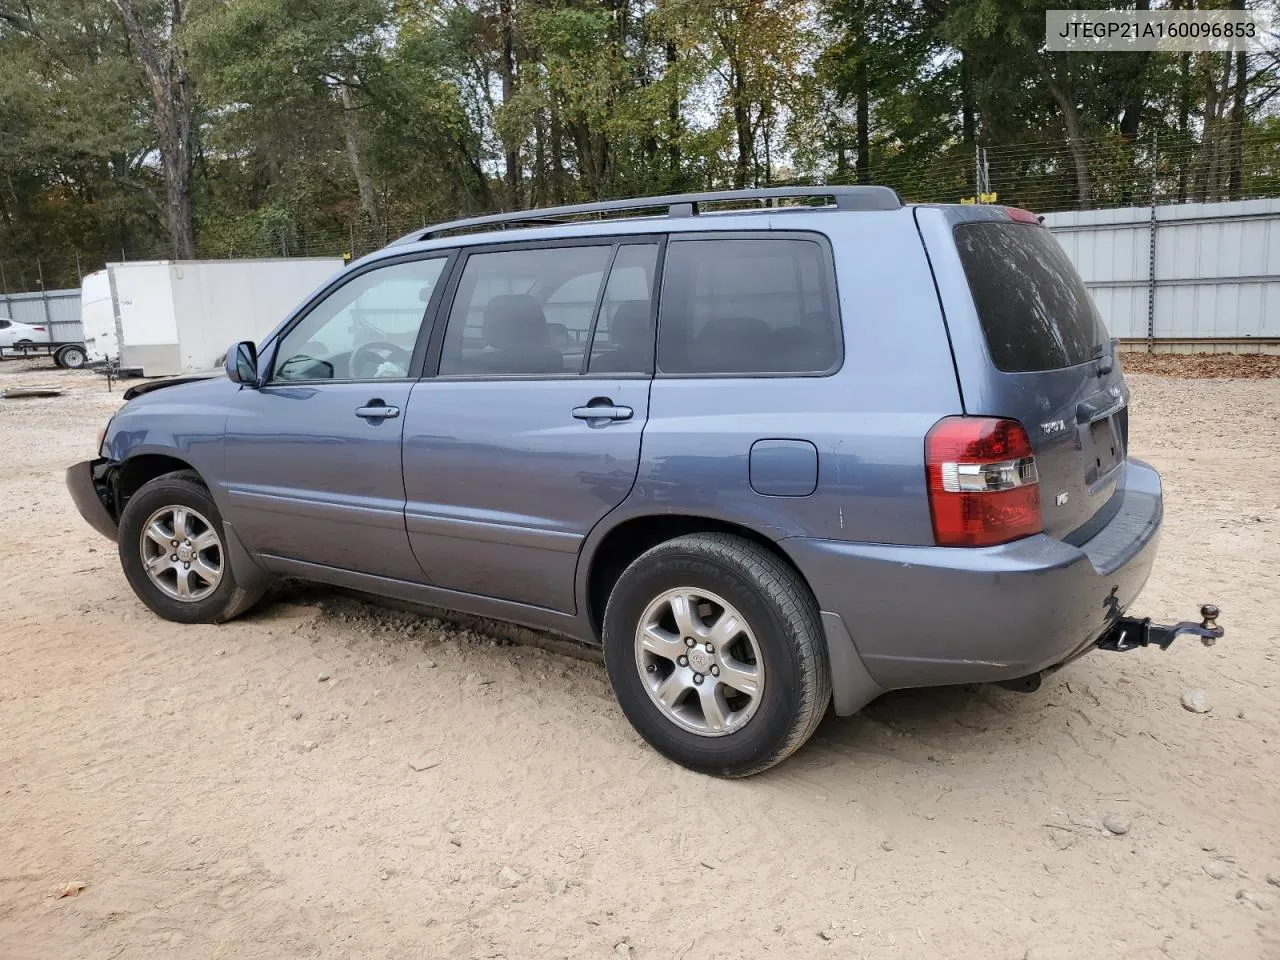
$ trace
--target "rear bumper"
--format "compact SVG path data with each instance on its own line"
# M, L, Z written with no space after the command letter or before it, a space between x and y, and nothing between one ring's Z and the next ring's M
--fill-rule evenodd
M794 538L781 542L813 588L822 610L840 617L870 679L882 689L1015 679L1065 662L1087 651L1138 596L1154 562L1163 509L1159 474L1146 463L1130 459L1126 465L1119 510L1093 538L1077 547L1040 534L997 547L974 549L886 545ZM837 712L847 712L852 698L841 704L841 683L866 688L864 674L847 680L835 675Z
M114 541L117 537L117 521L107 504L107 490L104 476L111 462L103 459L96 459L75 464L66 469L66 485L73 501L81 515L91 527L103 536Z

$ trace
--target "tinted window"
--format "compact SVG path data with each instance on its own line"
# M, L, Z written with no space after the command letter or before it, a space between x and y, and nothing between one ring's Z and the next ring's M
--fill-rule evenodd
M357 276L320 302L284 336L276 353L273 380L358 380L406 377L410 369L411 359L428 304L446 262L442 257L387 265Z
M657 258L657 246L653 244L628 244L619 247L607 283L593 339L589 373L647 373L652 371L654 347L652 316L652 294Z
M580 372L601 285L612 249L612 245L530 249L474 254L468 258L450 312L440 367L440 374L559 374Z
M1099 355L1107 339L1105 328L1087 289L1061 247L1048 230L1033 224L986 222L957 225L953 234L993 362L1001 371L1018 372L1057 369L1083 363Z
M839 327L822 247L814 241L787 239L674 240L668 244L660 306L658 366L663 373L718 374L827 373L838 364L840 353Z

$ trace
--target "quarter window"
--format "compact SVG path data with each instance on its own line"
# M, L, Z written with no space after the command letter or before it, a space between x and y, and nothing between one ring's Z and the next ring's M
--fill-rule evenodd
M728 374L747 375L827 373L839 364L841 338L823 248L811 240L762 238L675 240L668 243L660 307L657 368L665 374Z
M279 381L318 380L375 380L407 377L426 309L446 262L443 257L392 264L357 276L323 300L284 336L276 353L272 379Z

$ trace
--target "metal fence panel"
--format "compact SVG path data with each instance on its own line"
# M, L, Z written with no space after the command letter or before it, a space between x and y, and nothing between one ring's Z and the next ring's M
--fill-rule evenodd
M83 339L79 288L49 291L11 294L0 292L0 317L6 317L15 321L49 327L50 338L56 342L78 342Z
M1155 348L1211 349L1280 350L1280 198L1247 201L1064 212L1045 215L1045 225L1054 232L1091 290L1113 336L1146 342L1150 328Z

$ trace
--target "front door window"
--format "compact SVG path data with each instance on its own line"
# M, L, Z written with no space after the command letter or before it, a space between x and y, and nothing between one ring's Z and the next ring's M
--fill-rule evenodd
M271 381L357 381L407 378L414 350L428 304L447 262L443 257L392 264L355 277L316 306L283 337L275 356Z

